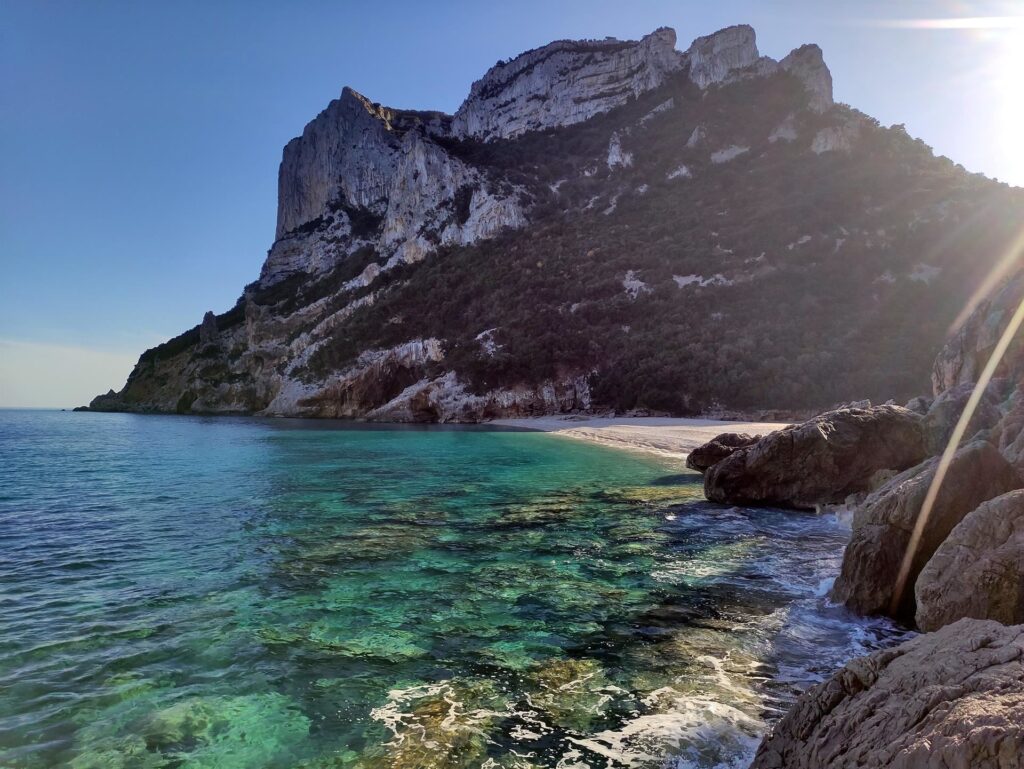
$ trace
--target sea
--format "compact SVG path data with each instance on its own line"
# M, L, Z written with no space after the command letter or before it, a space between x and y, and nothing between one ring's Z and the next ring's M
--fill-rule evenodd
M648 767L737 769L748 765L762 736L800 694L852 657L901 641L902 632L883 621L855 618L827 599L849 530L837 516L714 505L703 500L701 478L676 460L616 450L550 434L473 426L381 426L328 421L3 410L0 414L0 769L413 769L479 767L486 769Z

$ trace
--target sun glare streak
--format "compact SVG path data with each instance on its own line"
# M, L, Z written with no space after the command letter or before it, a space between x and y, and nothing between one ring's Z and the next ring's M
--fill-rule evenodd
M987 138L994 156L1000 160L997 166L986 170L989 174L1018 185L1024 184L1024 145L1020 138L1024 115L1024 20L1020 3L1002 3L986 15L979 14L980 7L972 2L950 5L949 16L865 20L860 23L877 28L917 31L939 35L953 35L957 37L957 54L951 55L947 82L952 85L962 78L965 82L956 86L970 89L965 98L965 108L970 109L971 101L986 102L994 108L989 117L989 130ZM958 59L965 71L955 74ZM981 118L976 113L969 118Z
M939 30L982 30L1005 29L1024 29L1024 16L976 16L974 17L928 18L880 20L878 26L906 29Z
M926 526L939 491L944 480L953 457L963 437L980 400L1005 352L1024 320L1024 301L1023 299L999 340L979 378L944 450L918 516L900 567L890 606L890 613L895 615L900 607L910 570L922 535Z
M1005 254L989 273L984 280L969 298L960 312L951 325L948 333L954 333L960 329L971 314L983 300L1020 260L1024 250L1024 230L1022 230Z

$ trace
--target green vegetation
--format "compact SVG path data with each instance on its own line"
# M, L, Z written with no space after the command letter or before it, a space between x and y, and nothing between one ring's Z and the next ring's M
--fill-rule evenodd
M588 371L599 405L690 414L717 404L739 408L814 408L849 399L907 397L926 389L932 358L957 310L1012 236L1016 202L1001 187L966 173L897 128L884 130L846 107L826 117L799 110L803 95L792 78L782 75L711 91L702 99L692 85L676 82L615 112L575 127L538 132L510 142L445 142L450 152L526 189L534 204L531 226L470 247L445 247L425 262L396 269L374 282L377 301L353 314L309 361L309 376L319 378L348 365L365 349L389 346L434 335L446 342L445 368L453 368L479 391ZM818 129L851 119L863 122L855 152L810 153L807 146ZM635 155L632 167L609 171L604 163L609 134L628 124L622 147ZM798 142L767 141L773 129L794 112ZM751 150L728 164L712 164L710 152L735 144ZM677 106L640 124L638 118L671 96ZM484 354L476 335L493 327L494 354ZM685 145L695 126L704 126L708 139L693 149ZM634 296L622 286L628 272L644 284ZM713 283L678 286L674 276L697 276ZM688 166L693 178L666 178L680 163ZM936 269L926 280L911 277L920 263Z

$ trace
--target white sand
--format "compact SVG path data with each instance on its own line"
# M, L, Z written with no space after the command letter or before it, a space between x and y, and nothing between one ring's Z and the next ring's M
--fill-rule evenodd
M763 434L786 427L787 423L738 422L707 419L664 418L650 417L596 417L551 416L547 417L494 420L493 424L550 432L569 437L598 443L617 448L646 452L674 458L683 458L693 449L723 432L736 432L754 434Z

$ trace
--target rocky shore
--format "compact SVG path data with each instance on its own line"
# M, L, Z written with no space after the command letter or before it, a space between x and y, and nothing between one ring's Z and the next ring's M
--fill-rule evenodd
M915 398L905 406L854 403L760 437L725 433L693 451L687 465L702 471L707 499L732 505L786 507L799 511L843 507L852 512L852 532L831 597L859 615L885 615L923 632L908 643L849 662L832 678L806 692L761 744L753 769L820 769L856 766L1010 769L1024 766L1024 353L1016 328L1008 328L1024 291L1024 275L1019 275L979 305L940 352L934 366L933 395ZM991 353L1001 347L1007 350L996 367L985 372Z

